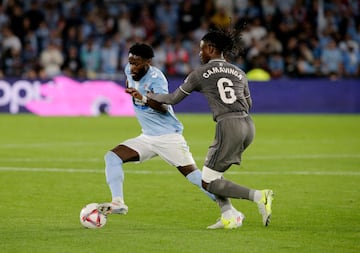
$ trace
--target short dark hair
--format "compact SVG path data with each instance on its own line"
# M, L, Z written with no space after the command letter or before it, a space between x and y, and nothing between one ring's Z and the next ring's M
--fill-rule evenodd
M152 48L150 45L143 43L136 43L130 47L129 52L130 53L134 55L139 56L145 59L150 59L154 57L154 53Z

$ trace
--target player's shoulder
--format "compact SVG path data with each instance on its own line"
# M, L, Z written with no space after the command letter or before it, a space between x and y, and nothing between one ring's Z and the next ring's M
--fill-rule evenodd
M158 68L154 66L150 66L148 74L149 74L149 78L153 79L157 79L166 80L166 78L162 71Z
M130 67L129 63L127 63L124 68L124 72L127 73L131 72L130 71Z

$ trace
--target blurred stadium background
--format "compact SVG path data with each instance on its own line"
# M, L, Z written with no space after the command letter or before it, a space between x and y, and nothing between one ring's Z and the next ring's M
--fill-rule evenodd
M27 103L43 98L45 93L44 88L33 81L40 80L41 84L49 81L60 86L64 83L58 81L59 75L80 82L91 80L107 80L123 86L124 80L123 69L127 61L128 46L137 41L149 42L155 49L153 64L163 70L169 80L170 91L176 88L187 74L200 64L198 55L200 38L211 28L231 25L242 30L242 50L228 59L247 72L255 102L254 112L313 112L356 113L360 112L359 96L360 58L360 4L358 0L187 0L151 0L145 1L109 0L105 1L91 0L1 0L0 5L0 112L32 112ZM178 106L178 112L208 112L206 102L195 95L190 103ZM110 102L95 99L90 106L100 107L91 114L97 114L105 111ZM110 100L106 95L99 92L99 96L105 97Z
M234 26L243 28L244 51L230 59L247 72L255 68L263 69L273 78L312 77L346 78L359 77L360 9L359 0L190 0L128 1L114 0L101 1L93 0L2 0L0 5L1 73L2 77L47 78L62 74L78 78L105 78L116 79L121 77L123 67L127 60L127 47L135 41L145 41L153 45L156 51L154 64L159 67L168 75L185 75L198 66L198 44L200 39L209 28L228 25L230 20Z

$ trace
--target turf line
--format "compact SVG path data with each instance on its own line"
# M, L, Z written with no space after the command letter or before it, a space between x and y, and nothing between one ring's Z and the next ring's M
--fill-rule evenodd
M248 156L243 160L286 160L307 159L346 159L351 158L356 159L360 159L360 154L298 154L294 155L270 155L252 156ZM9 157L7 158L0 158L0 161L5 162L51 162L55 161L68 162L70 163L75 162L103 162L103 157L95 158L56 158L52 157L36 158L19 158ZM205 158L203 157L194 157L196 160L201 161ZM155 160L161 160L161 157L154 157Z
M229 171L226 173L237 175L235 174L252 175L317 175L321 176L325 175L332 176L360 176L360 171L285 171L287 172L279 171L253 171L249 172ZM9 167L0 167L0 172L46 172L69 173L89 173L104 174L104 169L86 169L64 168L43 168ZM179 173L175 170L162 170L158 171L144 170L124 170L128 174L154 174L158 175L173 174Z

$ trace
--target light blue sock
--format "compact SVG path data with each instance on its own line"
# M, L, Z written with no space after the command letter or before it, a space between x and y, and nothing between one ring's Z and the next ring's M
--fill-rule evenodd
M186 176L187 180L188 180L193 184L199 187L204 193L208 195L208 197L212 199L214 201L216 200L214 195L210 193L204 189L202 187L202 178L201 171L198 169L196 169L196 170L190 173Z
M123 162L114 152L110 151L109 151L105 154L104 158L106 167L105 168L106 180L109 186L112 196L112 198L119 197L123 198L123 188L124 174L122 166Z

